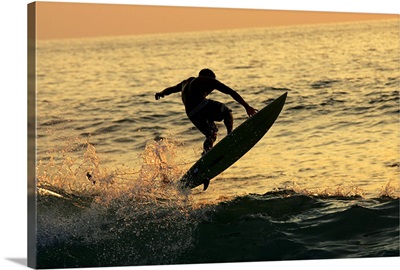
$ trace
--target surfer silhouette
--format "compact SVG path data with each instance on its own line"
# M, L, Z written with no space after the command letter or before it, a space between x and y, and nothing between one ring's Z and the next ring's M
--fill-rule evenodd
M186 113L191 122L196 126L198 130L204 134L206 138L203 145L203 155L209 151L213 146L214 142L216 141L218 129L214 123L223 121L229 135L233 128L233 120L232 111L223 103L206 98L213 90L217 90L225 94L229 95L246 109L248 116L256 114L257 110L250 106L238 93L216 79L216 77L213 71L209 69L202 69L199 73L198 77L191 77L181 82L174 86L167 88L162 91L155 94L155 99L157 100L171 94L180 92Z

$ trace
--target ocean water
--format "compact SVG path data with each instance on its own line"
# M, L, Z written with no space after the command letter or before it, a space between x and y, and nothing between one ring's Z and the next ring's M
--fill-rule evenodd
M38 267L64 267L228 262L399 256L399 230L400 128L399 124L400 44L399 20L206 32L65 40L37 41L37 147ZM177 190L176 183L184 173L200 156L204 139L187 118L179 94L173 94L155 102L154 94L191 76L196 76L199 70L206 67L213 69L218 79L240 93L249 104L260 109L282 94L288 92L287 101L280 116L265 137L244 157L212 181L206 193L200 187L190 191ZM246 119L246 111L229 96L214 91L209 97L227 104L233 111L235 127ZM219 139L226 135L223 125L219 123Z

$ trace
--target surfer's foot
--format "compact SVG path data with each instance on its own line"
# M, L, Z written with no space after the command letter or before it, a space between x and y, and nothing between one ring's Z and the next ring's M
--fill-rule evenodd
M206 137L206 139L203 144L203 152L202 156L206 154L208 151L212 149L213 145L216 140L217 136L217 135L216 131L215 133L210 134L212 135Z
M203 157L206 153L210 151L212 149L205 150L204 148L203 151L201 155Z

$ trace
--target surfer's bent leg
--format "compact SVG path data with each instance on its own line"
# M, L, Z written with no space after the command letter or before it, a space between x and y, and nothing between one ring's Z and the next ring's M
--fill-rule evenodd
M204 142L203 146L204 152L203 152L204 154L210 150L213 146L214 142L216 141L218 129L215 124L214 122L209 122L208 125L208 130L202 133L206 136L206 140Z
M226 110L227 109L224 113L224 123L226 127L227 131L227 134L230 134L232 132L233 128L233 118L232 111L225 106Z
M211 107L210 112L209 110L210 118L213 121L223 121L225 126L227 130L227 134L231 133L233 129L233 121L232 110L230 109L224 104L217 101L209 100L213 102L208 106Z
M217 136L217 132L218 130L214 122L208 120L206 115L199 113L198 113L193 116L188 118L191 120L191 121L196 127L206 138L203 144L203 148L204 150L203 154L207 152L212 148Z
M207 153L212 148L215 141L216 141L218 129L214 122L215 121L223 121L227 129L228 134L232 131L233 127L233 122L232 111L224 104L213 100L209 100L206 106L200 111L189 117L193 124L205 135L206 139L203 145L204 150L203 154Z
M216 136L217 137L215 133L210 137L206 137L206 140L204 141L203 148L203 154L207 153L208 151L212 149L213 145L216 140Z

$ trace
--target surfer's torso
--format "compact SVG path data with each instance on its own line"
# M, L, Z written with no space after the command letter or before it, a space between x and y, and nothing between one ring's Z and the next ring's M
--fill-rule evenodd
M199 110L206 105L208 100L205 98L215 89L220 89L223 84L216 80L211 78L205 77L191 77L179 83L182 90L181 94L182 96L182 101L185 106L186 112L188 114L189 118L194 112Z

